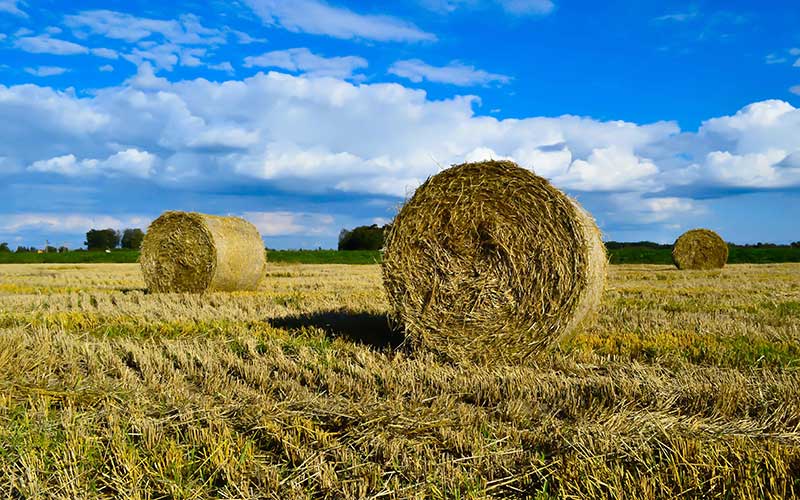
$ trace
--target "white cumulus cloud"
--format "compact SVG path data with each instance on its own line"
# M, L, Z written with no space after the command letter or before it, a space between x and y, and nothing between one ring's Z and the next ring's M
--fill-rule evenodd
M100 175L110 176L117 175L125 175L135 177L147 178L152 174L157 158L148 152L134 149L128 149L114 154L103 160L93 159L78 160L74 155L70 154L33 162L28 169L28 171L54 173L69 176Z
M135 176L163 186L189 189L196 184L221 188L244 185L306 194L340 192L406 197L429 176L456 162L506 157L552 180L557 186L608 200L640 200L643 209L632 213L641 220L663 220L696 210L701 205L685 193L698 191L705 197L736 190L792 189L800 185L800 111L787 102L774 100L754 103L733 114L706 120L697 132L682 132L673 121L644 124L572 116L501 119L476 113L474 96L432 99L426 92L392 83L356 84L341 79L295 76L275 71L221 82L199 79L174 82L154 74L153 66L144 61L136 75L118 86L97 89L85 96L30 84L0 88L0 136L4 137L3 170L17 171L27 165L26 176L58 174L91 183L107 178Z
M311 235L317 235L329 233L334 230L333 225L335 221L333 216L326 214L280 211L273 212L245 212L241 216L255 225L262 236Z

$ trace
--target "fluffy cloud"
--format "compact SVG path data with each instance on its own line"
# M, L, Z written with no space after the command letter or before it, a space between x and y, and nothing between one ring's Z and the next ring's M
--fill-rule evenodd
M412 42L437 40L434 35L423 31L412 24L393 17L382 15L366 15L357 13L347 9L330 5L323 0L244 0L267 25L282 27L288 31L329 36L342 39L359 39L379 41L397 41Z
M156 163L156 157L148 152L134 149L127 149L114 154L103 160L91 159L78 160L74 155L70 154L39 161L32 163L28 170L34 172L54 173L69 176L102 175L110 176L119 175L146 178L152 174Z
M451 163L490 158L511 158L566 189L638 206L629 213L643 223L664 221L703 208L687 196L685 188L703 198L736 190L792 189L800 185L800 111L784 101L757 102L731 115L706 120L697 132L682 133L674 122L639 124L572 116L505 119L476 115L473 96L460 96L434 101L425 92L390 83L355 84L335 78L294 76L277 72L259 73L247 79L216 82L201 79L173 82L156 75L151 65L143 62L137 74L120 86L96 90L88 98L35 85L0 86L0 134L5 138L4 171L27 167L26 176L59 174L67 179L86 179L86 184L113 177L136 177L169 188L249 186L310 194L334 191L400 197L408 196L423 180ZM286 216L285 212L271 212L259 219L265 227L325 227L324 221ZM612 217L616 205L605 200L609 213L596 215Z
M616 146L594 149L586 160L575 160L563 174L556 177L555 182L569 189L585 191L618 191L622 190L637 191L657 191L660 187L654 177L660 172L657 166L650 160L637 157L633 152Z
M262 236L306 235L311 236L329 233L333 230L334 217L324 214L279 211L277 212L244 212L242 217L254 224Z
M82 45L60 39L52 38L49 35L44 34L36 36L22 37L15 40L14 46L24 51L32 53L39 53L61 55L68 55L85 54L89 52L88 48Z
M0 217L0 233L13 233L23 230L39 229L52 233L81 233L93 228L107 228L120 229L128 227L146 227L150 220L148 217L138 216L128 216L124 217L92 214L72 214L22 213L20 214L5 214Z
M418 59L396 61L389 69L389 73L419 83L425 80L440 83L447 83L462 86L486 85L492 83L504 84L509 82L510 78L504 75L491 73L477 69L473 66L464 64L458 61L454 61L445 66L438 67L430 65Z
M279 68L294 72L301 72L313 76L327 76L346 79L352 78L355 71L367 67L369 63L364 59L356 56L334 57L327 58L313 53L306 48L295 48L291 49L273 51L257 56L250 56L245 58L245 67Z
M646 197L639 193L616 193L608 196L609 208L605 216L616 224L628 225L634 222L640 224L654 224L694 215L699 215L705 213L705 207L700 203L689 198L671 197Z

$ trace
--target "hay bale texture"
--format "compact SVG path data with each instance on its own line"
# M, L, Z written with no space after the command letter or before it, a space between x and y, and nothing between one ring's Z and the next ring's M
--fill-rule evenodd
M151 292L189 292L255 290L264 274L266 263L266 254L262 239L255 226L241 218L216 216L190 212L168 211L152 222L145 236L141 249L140 263L145 282Z
M672 254L673 261L677 268L684 270L706 270L723 268L727 261L729 250L727 244L717 233L708 229L693 229L680 236L674 244Z
M485 161L454 166L428 179L398 213L386 237L383 259L383 278L390 305L390 319L405 331L407 341L414 347L432 350L453 360L516 362L549 345L578 326L599 304L605 281L607 257L600 233L593 219L573 200L541 178L509 161Z

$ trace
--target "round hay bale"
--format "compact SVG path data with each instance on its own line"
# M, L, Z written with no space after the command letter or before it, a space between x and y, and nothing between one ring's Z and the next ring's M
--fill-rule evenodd
M140 263L145 282L151 292L189 292L255 290L264 274L266 263L266 254L263 242L255 226L243 219L177 211L167 211L151 223L142 243Z
M684 233L675 241L672 252L673 261L677 268L683 270L706 270L723 268L727 261L729 249L724 240L716 232L706 229L694 229Z
M397 326L403 328L411 347L431 349L453 360L516 362L549 345L578 326L599 304L605 282L607 259L600 233L593 219L573 200L541 178L509 161L485 161L454 166L428 179L399 211L386 237L383 258L383 279L390 304L390 317Z

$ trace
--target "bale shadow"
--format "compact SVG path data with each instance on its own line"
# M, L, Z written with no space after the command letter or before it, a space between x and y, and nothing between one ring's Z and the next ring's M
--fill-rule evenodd
M317 312L267 319L268 323L275 328L290 329L297 329L305 327L320 328L332 339L341 338L353 342L369 346L379 350L392 350L401 346L405 338L402 332L391 328L386 315L361 312L352 312L339 310Z

